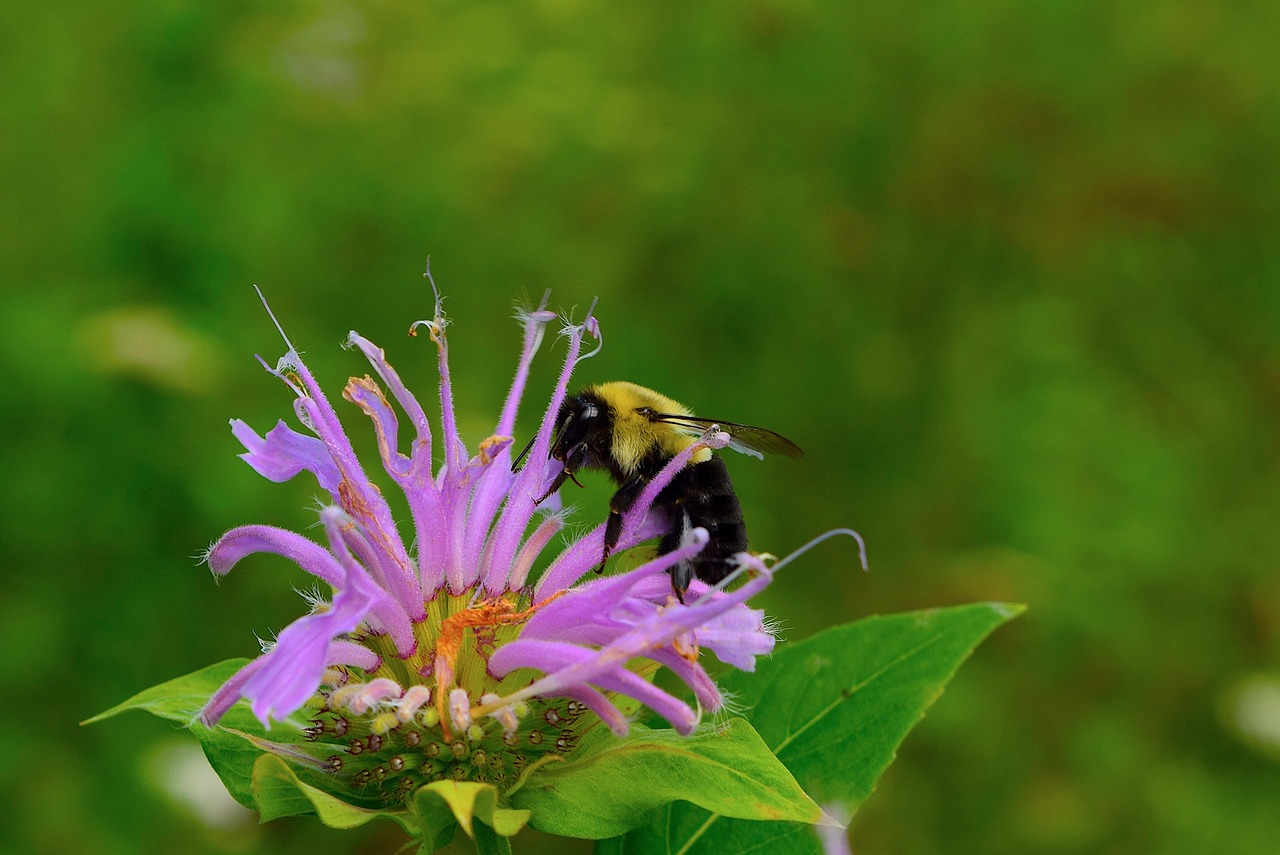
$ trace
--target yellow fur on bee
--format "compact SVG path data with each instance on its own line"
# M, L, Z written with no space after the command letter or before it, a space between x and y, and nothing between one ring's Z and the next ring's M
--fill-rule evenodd
M642 459L656 446L665 457L672 457L692 444L696 436L667 424L652 422L638 411L644 409L670 414L693 415L685 406L650 389L625 381L614 381L591 387L592 391L609 406L613 422L611 455L626 475L634 473ZM711 457L710 449L701 449L693 456L692 463L702 463Z

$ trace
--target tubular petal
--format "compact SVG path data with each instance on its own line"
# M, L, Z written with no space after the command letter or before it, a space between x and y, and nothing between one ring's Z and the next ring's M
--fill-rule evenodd
M301 535L273 526L251 525L232 529L216 542L207 555L207 564L216 575L226 575L242 558L255 553L272 553L288 558L304 570L337 589L346 575L333 555L319 545Z

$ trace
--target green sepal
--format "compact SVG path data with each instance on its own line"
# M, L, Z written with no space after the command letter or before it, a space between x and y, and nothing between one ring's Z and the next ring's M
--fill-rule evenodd
M823 631L798 643L782 645L754 674L739 672L726 675L722 687L740 701L763 740L819 804L848 818L869 795L908 732L922 717L969 654L990 632L1023 611L1023 606L983 603L886 616L876 616ZM743 822L732 818L713 804L701 806L678 802L667 805L653 823L598 846L596 852L614 855L645 855L677 851L690 855L780 851L802 855L823 852L813 829L790 822Z
M635 723L627 736L619 738L601 727L587 736L569 763L547 765L511 795L512 804L532 811L531 826L545 832L588 839L599 839L619 835L652 821L665 805L680 800L715 809L728 816L758 820L767 819L814 823L829 821L746 720L732 719L716 725L705 724L687 738L669 729L655 731Z

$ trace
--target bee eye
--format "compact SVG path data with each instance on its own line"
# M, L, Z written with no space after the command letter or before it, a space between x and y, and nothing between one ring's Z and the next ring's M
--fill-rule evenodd
M587 403L582 409L580 413L580 419L592 419L598 416L599 412L596 406L593 404Z

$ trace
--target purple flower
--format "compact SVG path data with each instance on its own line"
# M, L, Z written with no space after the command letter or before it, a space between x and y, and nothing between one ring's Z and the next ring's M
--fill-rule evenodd
M542 306L516 315L525 330L515 378L492 434L471 453L457 430L443 313L437 293L435 317L410 329L425 328L436 347L440 374L439 435L379 348L353 331L347 341L364 355L376 376L353 377L342 394L372 421L384 472L404 493L413 530L408 540L397 526L387 502L359 462L332 406L292 345L272 373L291 388L301 432L279 422L262 436L239 419L230 426L247 451L241 457L266 478L280 482L309 471L333 502L321 511L325 543L270 526L252 525L231 530L209 549L207 563L222 576L250 553L283 554L333 589L331 597L285 628L266 652L236 673L210 700L200 716L211 727L242 697L264 726L282 722L334 752L322 765L367 796L372 786L380 799L397 802L423 782L447 778L508 782L544 754L570 754L585 731L603 722L620 736L643 704L686 734L696 727L702 712L720 710L725 700L700 663L704 649L734 667L751 671L757 656L771 653L775 641L761 613L744 602L768 584L772 574L762 560L743 553L739 571L714 588L695 580L681 603L673 596L667 569L704 548L708 534L697 528L683 546L621 575L598 577L593 572L603 548L603 524L558 551L535 581L530 574L544 551L552 550L566 518L556 499L537 504L562 467L548 455L555 421L576 364L599 350L583 353L585 338L601 339L595 318L562 326L568 352L522 468L512 472L513 435L532 360L556 315ZM710 431L663 469L624 518L619 551L660 535L668 523L651 507L656 496L697 450L727 445L728 435ZM654 685L651 677L665 666L690 688L694 705Z

